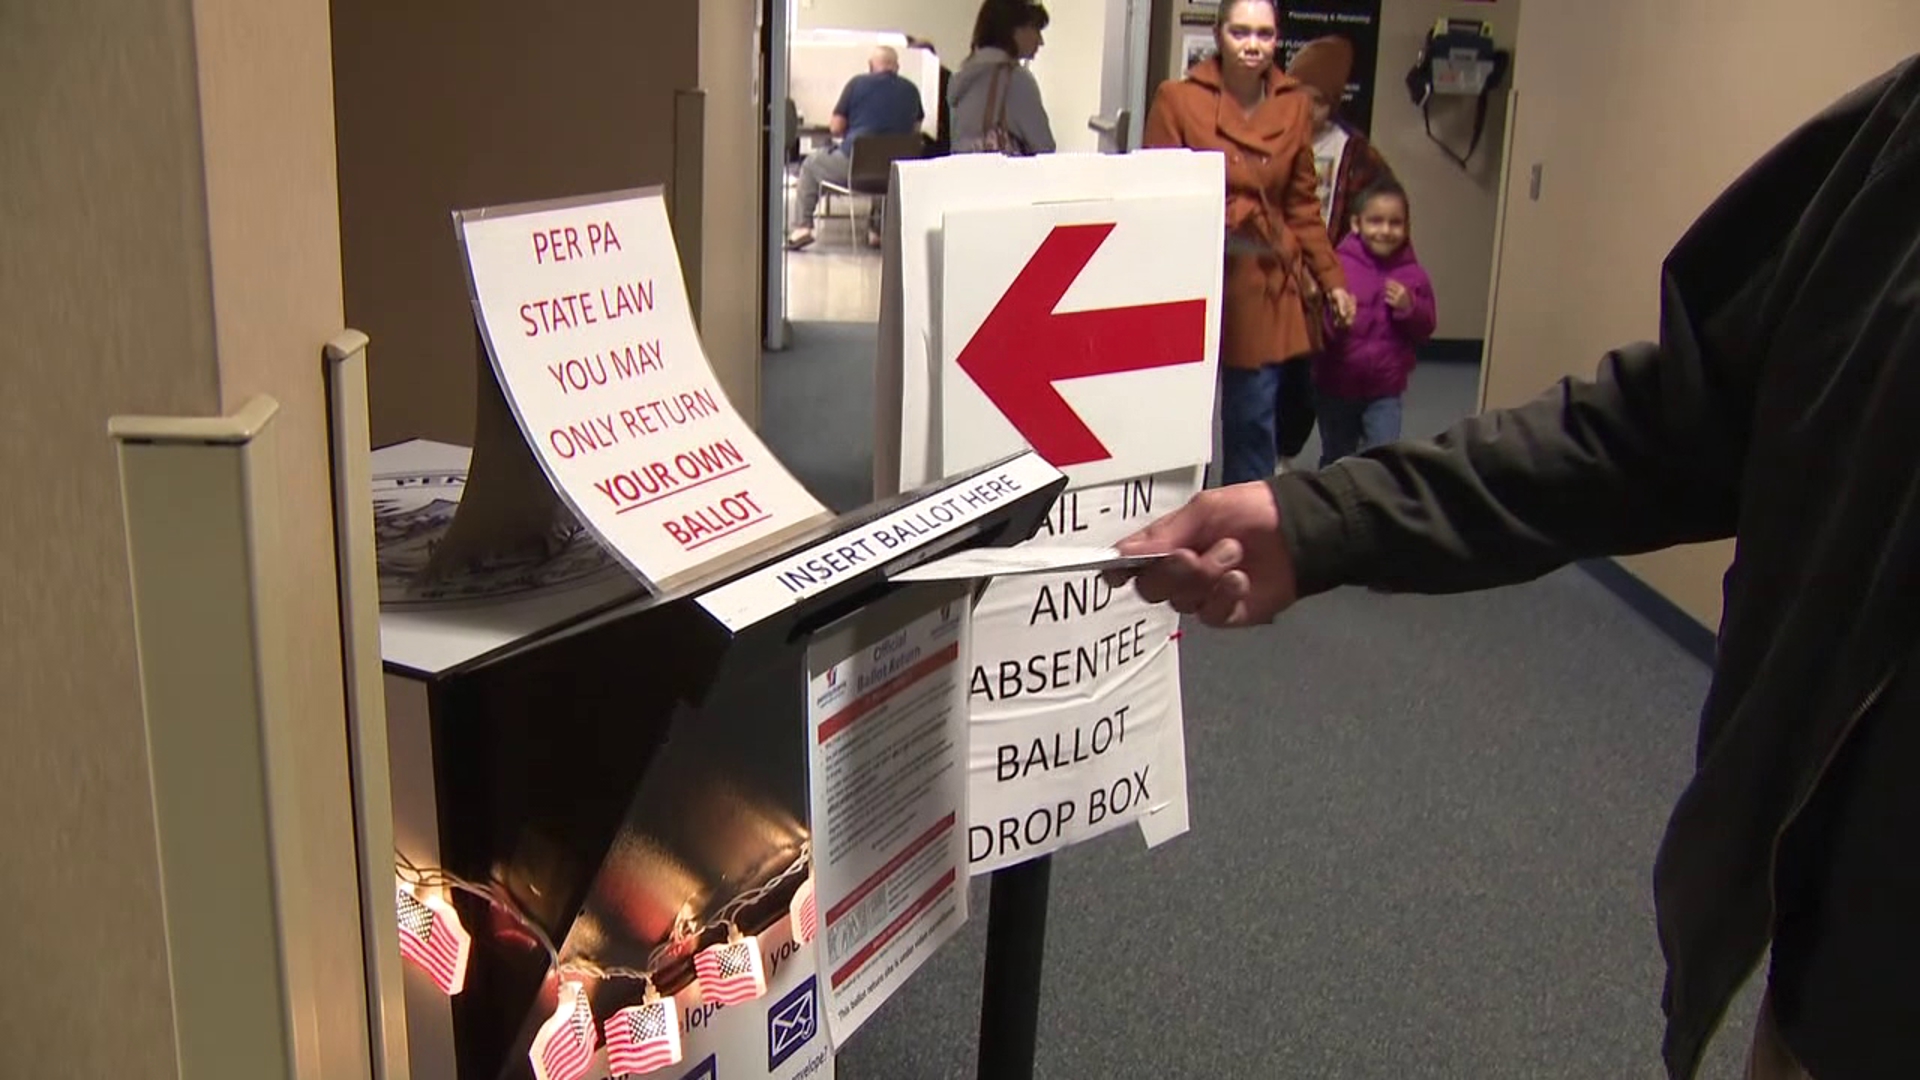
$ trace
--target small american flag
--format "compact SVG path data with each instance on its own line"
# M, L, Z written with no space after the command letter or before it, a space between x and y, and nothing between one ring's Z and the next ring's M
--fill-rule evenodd
M403 881L397 883L397 917L399 942L402 955L421 968L442 992L451 995L462 992L472 941L450 904L436 893L421 895L410 885Z
M606 1023L608 1071L615 1078L644 1074L679 1062L682 1058L678 1012L674 999L669 997L652 1000L617 1011Z
M729 942L708 947L695 955L696 976L701 987L704 1001L717 1005L730 1006L753 1000L766 993L766 983L757 937L745 936Z
M575 981L561 984L557 1009L535 1034L529 1053L535 1076L540 1080L582 1080L590 1070L597 1041L590 1004L583 986Z
M818 912L813 879L809 876L795 893L790 903L790 914L794 939L803 944L812 941L818 931Z

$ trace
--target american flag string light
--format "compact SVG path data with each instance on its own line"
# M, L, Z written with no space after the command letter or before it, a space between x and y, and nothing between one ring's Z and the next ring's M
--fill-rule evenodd
M536 1080L584 1080L592 1067L597 1036L590 1005L584 986L580 982L566 981L561 984L557 1008L536 1034L528 1051Z
M436 890L425 890L404 880L396 879L397 921L400 949L403 956L423 970L443 993L454 996L462 991L471 950L471 938L448 900Z
M442 892L453 888L484 900L513 919L546 954L549 966L561 979L557 1006L535 1035L528 1054L536 1080L583 1080L592 1070L600 1036L582 978L640 980L648 986L645 1002L616 1012L604 1025L611 1076L618 1080L677 1064L682 1058L678 1005L672 997L663 998L652 989L663 957L684 956L684 947L715 927L727 927L728 941L699 950L694 957L695 976L705 1002L726 1007L754 1000L767 994L766 974L757 936L740 934L735 919L811 868L811 844L803 840L794 859L775 877L735 897L703 923L694 917L694 900L687 901L667 940L656 946L645 968L603 967L583 958L563 961L546 931L518 908L497 884L472 882L440 868L421 868L396 851L397 901L403 952L450 995L461 991L473 941ZM817 936L818 920L813 881L809 874L790 901L788 915L797 939L805 943Z
M796 891L790 902L789 911L793 940L803 944L811 942L818 932L818 912L813 879L810 875Z
M647 1001L616 1011L604 1024L609 1075L617 1080L626 1077L639 1076L680 1062L683 1056L678 1009L674 998L655 995L649 990Z
M750 1001L765 995L767 987L763 961L756 936L732 932L728 941L702 949L694 958L696 976L705 1002L728 1007Z

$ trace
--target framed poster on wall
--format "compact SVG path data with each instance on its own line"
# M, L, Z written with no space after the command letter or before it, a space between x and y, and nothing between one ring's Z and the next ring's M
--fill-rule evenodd
M1181 47L1182 63L1180 71L1184 72L1214 53L1216 49L1215 39L1211 28L1201 29L1186 26L1181 35Z
M1284 5L1281 30L1281 64L1288 64L1301 47L1318 38L1337 35L1348 39L1354 47L1354 63L1339 116L1353 129L1370 135L1379 51L1381 0L1294 0Z

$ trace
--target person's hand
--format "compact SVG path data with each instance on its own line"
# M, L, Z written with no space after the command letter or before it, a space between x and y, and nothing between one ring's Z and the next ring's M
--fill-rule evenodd
M1413 305L1413 298L1411 292L1400 281L1389 279L1385 286L1385 299L1388 305L1396 312L1404 314L1410 311Z
M1140 596L1151 603L1166 602L1182 614L1197 614L1207 626L1240 627L1266 623L1296 602L1297 588L1292 559L1281 532L1279 511L1268 484L1256 481L1202 492L1180 509L1117 544L1122 554L1172 553L1135 571L1109 573L1108 583L1118 587L1131 575Z
M1328 297L1333 306L1336 319L1341 326L1351 325L1357 315L1357 302L1350 292L1343 288L1336 288L1329 291Z

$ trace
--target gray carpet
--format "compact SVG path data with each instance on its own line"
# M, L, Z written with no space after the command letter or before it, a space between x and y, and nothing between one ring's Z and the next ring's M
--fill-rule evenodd
M1388 597L1351 590L1310 601L1276 626L1231 634L1195 629L1184 652L1193 832L1153 853L1122 831L1056 858L1037 1074L1055 1080L1186 1078L1653 1078L1659 1075L1661 961L1652 926L1650 866L1669 807L1686 778L1706 669L1584 574L1570 569L1523 587L1451 599ZM872 326L799 323L794 350L767 357L765 430L771 445L822 498L841 509L865 502L870 475ZM985 882L975 883L975 919L844 1051L839 1074L849 1080L972 1078L985 924ZM1408 435L1436 432L1474 407L1476 373L1470 365L1429 364L1418 370L1408 402ZM1756 1000L1752 989L1733 1009L1704 1077L1739 1078Z

